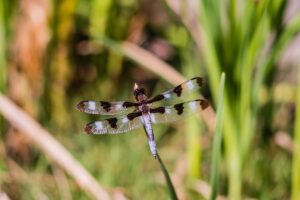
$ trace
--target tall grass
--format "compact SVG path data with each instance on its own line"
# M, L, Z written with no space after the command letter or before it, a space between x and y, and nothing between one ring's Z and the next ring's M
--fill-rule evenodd
M283 24L283 12L286 8L286 1L247 1L239 2L239 7L235 1L230 1L228 6L222 5L222 1L201 1L199 22L202 28L201 30L203 46L202 52L208 74L210 86L215 100L217 96L217 84L221 69L226 72L228 79L227 85L224 96L224 137L226 153L226 159L228 164L229 194L229 199L241 199L242 189L242 170L248 157L249 148L253 140L257 120L258 111L260 107L258 97L260 90L264 87L266 78L270 76L275 69L277 59L286 46L300 29L298 16L292 21L287 24ZM271 40L271 34L275 34L275 38ZM270 41L272 46L267 48Z
M7 2L5 1L1 1L0 4L0 43L2 44L2 48L0 48L0 92L4 92L6 88L6 73L7 75L6 68L7 68L6 63L6 52L7 38L6 36L7 32L6 13L6 6ZM0 129L2 133L3 127L3 120L1 116L0 121Z
M293 154L292 173L292 186L291 199L294 200L300 199L300 189L299 191L300 185L300 170L299 172L300 166L300 71L298 66L298 84L296 94L296 115L294 127L294 135Z
M210 184L212 188L210 196L210 200L215 200L217 196L219 187L219 175L221 155L221 142L222 138L223 118L223 99L225 80L225 75L226 74L222 73L221 78L218 95L218 100L217 111L216 118L217 116L216 123L216 127L214 135L212 150L212 162L211 171Z
M7 10L6 9L6 4L8 4L4 1L0 3L0 43L1 43L3 47L1 48L0 49L0 91L4 91L6 87L6 55L7 35L7 18L6 14Z

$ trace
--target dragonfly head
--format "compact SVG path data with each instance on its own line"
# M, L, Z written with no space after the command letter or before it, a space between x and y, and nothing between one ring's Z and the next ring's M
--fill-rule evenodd
M135 97L137 101L142 101L145 97L145 93L146 93L145 89L140 87L136 82L134 85L134 93L133 91L134 97Z

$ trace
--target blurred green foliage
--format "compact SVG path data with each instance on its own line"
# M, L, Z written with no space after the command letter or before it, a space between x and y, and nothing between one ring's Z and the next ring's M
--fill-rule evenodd
M24 6L28 1L1 1L0 10L0 91L12 96L25 110L30 102L38 102L38 113L29 112L53 134L88 170L105 187L123 189L130 199L168 199L168 194L159 167L150 154L143 129L116 136L88 136L83 133L83 127L88 122L102 117L82 114L75 109L76 103L83 99L106 100L133 100L132 89L134 82L142 82L152 94L162 92L172 86L164 81L169 74L157 74L147 71L121 51L122 41L129 41L145 49L171 65L185 77L204 76L208 80L202 94L212 102L212 108L216 107L221 72L226 72L226 81L223 106L224 120L223 143L216 147L220 152L212 154L212 139L204 123L192 117L173 125L161 125L154 128L160 153L170 173L185 174L180 178L181 195L187 199L205 198L197 192L195 181L200 180L208 181L213 172L209 171L212 162L221 152L220 174L219 193L231 199L237 200L247 197L262 199L298 199L300 177L298 172L299 160L299 151L289 152L280 148L274 138L278 132L284 132L292 139L295 132L295 150L300 145L299 136L299 111L297 107L296 118L285 118L286 114L293 117L296 100L294 96L286 102L277 101L273 91L285 81L291 91L297 84L289 81L294 74L285 75L283 81L278 79L283 68L288 68L289 63L278 64L283 54L289 51L289 46L299 34L300 26L300 17L299 12L290 18L288 6L292 1L279 0L243 1L232 0L228 1L213 0L193 1L175 1L93 0L89 1L77 0L50 1L45 4L35 1L40 10ZM1 159L8 156L14 158L27 176L23 179L8 178L16 169L1 161L0 188L14 199L34 199L45 196L51 199L64 199L69 196L73 199L88 199L88 197L69 176L61 191L55 172L56 166L37 149L30 146L30 159L22 159L22 155L10 151L9 125L0 123L1 130L5 130L0 146L7 149L0 154ZM46 12L47 19L33 29L35 33L49 34L49 40L41 37L47 44L40 61L41 82L37 82L24 93L29 95L17 100L13 95L18 83L24 81L34 72L30 66L23 63L14 47L23 48L21 37L33 39L32 32L20 30L18 22L32 24L39 22L40 12ZM15 66L25 79L18 79L11 71ZM30 48L33 42L24 46L27 51L38 51L38 48ZM32 13L33 18L21 15L23 13ZM278 117L283 123L282 127L277 124ZM37 86L41 88L41 92L34 92ZM180 7L179 12L175 12L176 5ZM194 20L190 25L186 20ZM29 57L29 62L37 58ZM191 19L193 12L196 17Z

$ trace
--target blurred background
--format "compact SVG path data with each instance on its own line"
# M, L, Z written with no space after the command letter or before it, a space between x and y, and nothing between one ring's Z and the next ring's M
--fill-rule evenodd
M192 0L183 1L177 0L154 1L140 0L20 0L0 1L0 91L45 128L92 176L115 199L169 199L168 192L159 166L150 153L144 132L140 129L129 134L96 136L84 134L83 128L86 123L102 117L87 115L76 110L75 105L81 100L106 100L110 101L133 100L132 91L134 82L142 83L152 95L164 91L185 80L197 76L205 77L207 83L201 94L211 102L211 110L203 115L203 119L191 117L175 123L155 126L154 131L159 151L171 176L179 199L208 199L212 145L214 126L208 121L214 121L221 71L226 73L222 151L220 166L219 196L225 199L300 199L300 73L298 69L300 65L300 2L296 0L204 0L200 1ZM85 199L98 198L89 190L83 189L78 180L69 174L68 167L63 167L20 128L15 127L0 114L0 191L2 198L13 199Z

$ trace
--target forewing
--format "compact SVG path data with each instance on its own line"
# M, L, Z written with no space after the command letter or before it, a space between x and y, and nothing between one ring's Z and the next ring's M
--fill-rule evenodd
M122 114L134 111L137 105L138 106L140 104L133 102L122 101L118 102L98 101L86 100L87 101L82 101L77 104L77 109L81 111L89 114L93 114L108 115Z
M207 108L209 105L208 101L203 99L197 99L190 101L176 104L172 106L160 107L152 109L150 109L150 114L152 123L157 124L159 123L170 122L178 120L187 115L191 113L196 113Z
M137 112L130 113L126 115L116 118L111 118L100 121L95 121L90 123L86 125L85 130L88 134L116 134L123 133L142 127L141 119L141 115L142 115L141 111L137 111Z
M166 101L170 100L174 100L177 98L181 98L179 97L184 96L185 93L196 91L201 87L202 87L204 83L204 79L201 77L195 77L171 89L160 94L155 96L147 101L148 103L152 103L164 100Z

